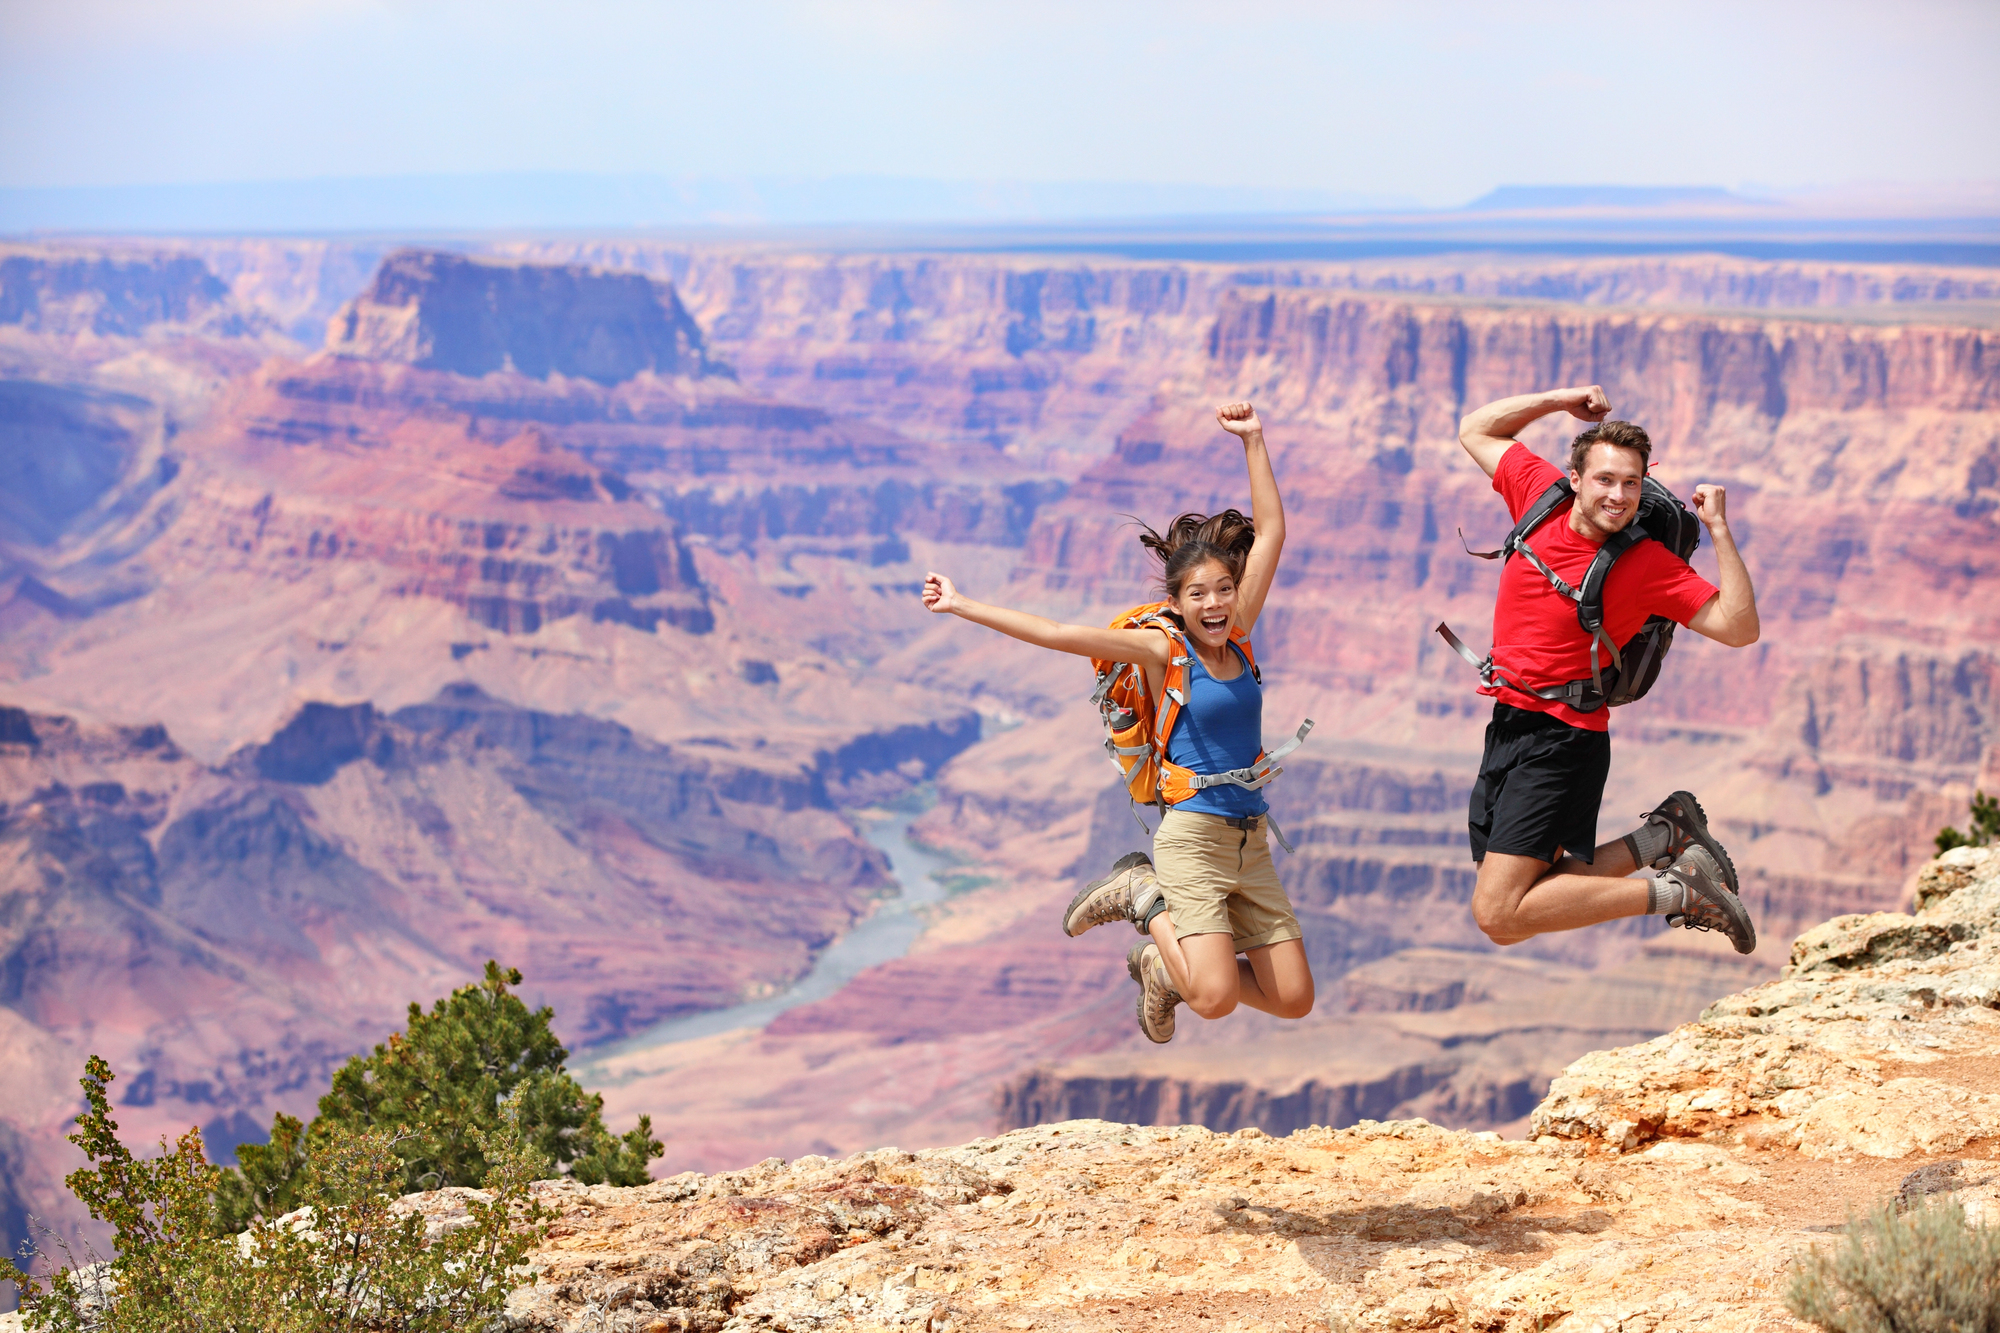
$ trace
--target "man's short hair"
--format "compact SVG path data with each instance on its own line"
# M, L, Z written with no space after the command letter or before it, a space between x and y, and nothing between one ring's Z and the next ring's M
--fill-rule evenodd
M1644 429L1632 423L1620 420L1606 420L1575 436L1570 449L1570 470L1579 475L1583 473L1591 447L1600 443L1633 450L1639 454L1643 473L1649 466L1650 438Z

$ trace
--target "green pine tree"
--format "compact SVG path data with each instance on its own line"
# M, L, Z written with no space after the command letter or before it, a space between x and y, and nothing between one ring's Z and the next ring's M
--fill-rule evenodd
M639 1185L648 1179L648 1163L665 1152L646 1115L624 1135L613 1135L602 1122L602 1095L587 1093L563 1068L568 1053L551 1031L552 1009L531 1010L509 989L522 981L520 972L488 961L482 981L456 990L427 1012L411 1003L406 1029L338 1069L310 1127L280 1114L267 1146L239 1148L240 1169L226 1172L216 1191L217 1227L239 1232L256 1216L274 1217L296 1206L308 1184L311 1145L331 1133L388 1135L401 1162L401 1189L408 1192L451 1185L478 1186L489 1172L482 1141L500 1125L504 1107L527 1145L552 1166L587 1184Z
M1935 843L1938 854L1963 846L1982 847L2000 841L2000 798L1976 790L1971 802L1968 831L1962 832L1954 826L1943 827L1936 836Z

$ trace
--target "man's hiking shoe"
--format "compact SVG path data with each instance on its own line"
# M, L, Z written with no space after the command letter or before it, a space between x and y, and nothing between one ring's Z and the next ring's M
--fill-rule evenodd
M1755 929L1737 895L1724 884L1721 869L1706 849L1691 845L1662 875L1685 888L1692 905L1689 911L1666 915L1668 926L1725 933L1739 954L1751 954L1756 946Z
M1686 791L1675 791L1646 816L1647 822L1662 825L1669 839L1666 851L1653 862L1652 869L1663 869L1679 861L1690 847L1702 848L1719 868L1723 885L1733 896L1741 893L1736 871L1728 854L1709 832L1704 811L1694 796Z
M1063 926L1066 935L1075 937L1096 926L1114 921L1129 921L1144 930L1140 918L1134 914L1135 899L1143 912L1159 894L1150 856L1143 852L1134 852L1121 857L1108 875L1089 884L1075 896L1064 913Z
M1163 1044L1171 1041L1175 1031L1175 1009L1183 1000L1175 988L1156 944L1151 941L1136 945L1128 954L1128 971L1141 988L1137 1003L1137 1016L1140 1029L1151 1042Z

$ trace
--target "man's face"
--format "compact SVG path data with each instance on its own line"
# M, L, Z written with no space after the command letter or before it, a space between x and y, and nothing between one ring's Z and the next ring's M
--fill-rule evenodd
M1570 480L1576 494L1571 523L1578 534L1599 541L1627 527L1638 512L1645 470L1640 455L1634 450L1599 442L1589 449L1582 472L1572 471Z

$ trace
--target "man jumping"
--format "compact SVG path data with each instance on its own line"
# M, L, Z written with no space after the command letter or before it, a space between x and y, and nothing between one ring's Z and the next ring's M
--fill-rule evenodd
M1498 945L1514 944L1536 935L1644 914L1665 914L1669 925L1724 932L1740 954L1753 951L1756 938L1728 855L1709 833L1701 806L1685 790L1672 793L1632 833L1598 846L1596 821L1609 768L1608 724L1602 694L1587 687L1614 663L1580 625L1574 593L1603 544L1637 517L1651 444L1645 431L1629 422L1605 420L1611 408L1601 387L1591 386L1506 398L1475 411L1461 422L1460 441L1503 497L1516 523L1562 473L1513 438L1529 423L1560 410L1594 425L1573 440L1567 479L1576 494L1526 539L1530 559L1505 560L1493 625L1493 647L1480 691L1497 699L1468 813L1471 851L1479 867L1472 907L1477 925ZM1752 583L1726 523L1724 488L1701 484L1693 494L1694 511L1712 536L1720 568L1719 590L1658 541L1642 540L1619 555L1603 585L1604 639L1624 645L1652 615L1664 616L1718 643L1742 648L1760 637ZM1644 867L1660 871L1656 879L1627 878Z

